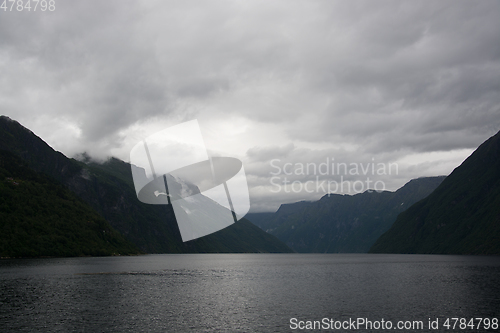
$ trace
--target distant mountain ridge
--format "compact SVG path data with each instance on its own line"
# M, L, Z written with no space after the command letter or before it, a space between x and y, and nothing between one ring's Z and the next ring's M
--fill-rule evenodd
M445 178L444 176L413 179L395 192L384 191L382 192L370 191L354 195L348 195L332 194L323 196L319 201L310 202L306 201L281 205L277 212L269 215L257 214L249 214L248 219L255 221L258 226L277 237L297 252L332 253L362 253L367 252L380 235L389 229L399 213L430 194Z
M482 144L458 167L451 173L433 193L423 200L417 203L401 214L391 228L377 240L369 252L378 253L428 253L451 254L500 254L500 131Z
M132 180L130 164L113 158L102 164L92 162L84 163L67 157L51 148L40 138L17 122L5 116L0 116L0 149L9 151L20 157L34 170L50 176L62 184L88 204L128 240L147 253L225 252L291 252L289 248L273 236L268 234L244 219L216 233L186 243L182 242L173 211L171 206L142 204L137 199Z

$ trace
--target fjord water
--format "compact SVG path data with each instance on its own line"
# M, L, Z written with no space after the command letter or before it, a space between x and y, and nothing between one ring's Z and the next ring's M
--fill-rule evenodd
M395 322L410 320L423 321L426 326L418 332L436 332L427 328L429 318L443 321L449 317L470 318L481 317L500 318L500 257L419 255L334 254L186 254L182 255L152 255L129 257L74 258L0 260L0 332L274 332L291 332L290 320L321 320L325 318L340 320L363 318L374 321L383 319ZM491 332L495 330L476 330Z

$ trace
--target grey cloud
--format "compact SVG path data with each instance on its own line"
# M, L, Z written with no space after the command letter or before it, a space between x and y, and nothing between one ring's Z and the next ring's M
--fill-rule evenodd
M248 183L251 189L252 211L272 211L277 209L281 203L288 203L303 200L316 200L328 193L328 189L335 191L335 183L347 182L351 184L357 181L366 184L368 180L370 188L366 187L362 190L373 189L375 181L380 181L379 185L388 190L395 190L412 178L412 173L416 173L422 176L436 175L431 172L436 165L435 161L421 164L417 169L410 170L404 165L398 165L397 160L399 155L394 153L389 154L385 153L375 155L358 151L353 153L343 149L329 149L317 150L301 148L296 148L286 154L286 159L278 158L279 154L273 155L266 153L261 155L266 159L255 159L245 161L245 169L247 173ZM290 186L293 182L300 191L294 191L289 188L285 189L285 182ZM378 174L380 165L386 168L387 172ZM332 182L332 187L328 188L328 182ZM344 189L348 189L347 183ZM307 183L308 189L304 189Z
M352 29L346 29L351 38L339 56L333 42L330 50L331 60L319 61L310 68L309 76L312 89L321 89L333 96L333 103L326 109L317 111L321 116L307 128L298 129L302 124L290 128L289 133L296 133L305 140L312 141L341 133L346 137L357 142L376 141L380 135L404 136L408 132L424 136L429 130L429 124L443 128L450 126L448 135L466 136L473 126L475 131L491 134L500 127L500 118L492 119L500 113L500 99L496 92L500 89L498 31L500 31L498 3L486 2L477 7L473 4L461 2L443 2L422 6L422 3L406 2L384 10L376 10L380 3L369 3L365 11L356 12L353 18ZM407 142L385 146L385 139L376 150L409 147L418 151L429 149L450 149L450 145L436 146L419 146L419 141ZM480 141L473 137L468 141L467 146L477 145ZM386 109L391 104L399 104L398 108ZM382 4L395 5L391 2ZM406 113L408 117L400 117Z
M102 3L91 5L84 2L76 2L74 7L63 7L65 4L58 4L57 11L50 13L41 13L24 22L21 32L17 29L16 16L9 16L2 24L8 27L2 35L1 40L8 55L22 66L24 62L34 62L34 72L30 76L36 80L28 79L30 74L26 73L25 81L19 83L18 92L29 87L34 90L47 90L53 100L45 112L56 117L63 115L79 124L82 131L82 138L90 143L112 136L118 131L144 118L164 113L168 105L167 89L164 78L158 70L158 66L152 38L141 34L137 17L139 6L133 2L127 3ZM31 32L24 37L20 36L26 28ZM37 71L44 80L37 80Z
M293 143L286 144L288 145L278 147L274 146L264 147L255 147L248 150L246 154L249 157L251 161L269 161L273 159L279 159L286 158L289 154L289 153L293 151L295 147Z
M20 13L0 13L0 107L2 112L27 125L41 126L35 132L55 123L68 122L79 131L65 149L76 152L93 148L103 155L123 144L127 129L153 120L201 118L227 120L232 116L246 119L256 125L254 136L268 139L268 143L247 150L245 167L256 187L268 183L270 159L297 162L320 162L328 156L350 161L368 161L373 157L392 162L410 153L472 149L500 129L500 3L496 1L460 1L417 1L264 1L236 2L232 1L158 2L118 1L57 3L57 11L27 15ZM391 180L398 185L404 177L421 176L416 169ZM264 131L274 125L284 137ZM422 166L422 173L437 166L430 162ZM304 149L304 144L331 148Z

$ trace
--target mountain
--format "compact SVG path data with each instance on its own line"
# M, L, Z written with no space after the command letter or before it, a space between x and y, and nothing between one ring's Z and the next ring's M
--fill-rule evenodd
M454 254L500 254L500 132L479 146L462 164L453 171L431 195L415 204L406 211L399 215L393 226L377 240L369 251L376 253L419 253Z
M20 158L9 152L0 149L0 257L76 256L95 255L137 254L141 252L131 243L127 241L90 207L68 190L50 178L34 171L25 164Z
M413 179L401 188L394 192L385 191L381 192L369 191L354 195L346 195L334 194L326 195L318 201L312 202L302 202L281 205L277 212L270 216L249 214L248 217L251 221L256 220L261 228L274 235L297 252L318 253L362 253L367 252L380 235L389 229L399 213L403 211L414 203L430 194L442 181L445 176Z
M68 158L50 147L40 138L17 122L5 116L0 116L0 149L9 151L18 156L31 168L35 171L49 176L75 194L91 207L115 229L144 252L151 253L233 252L291 252L285 244L243 219L220 231L198 239L183 243L179 231L171 205L148 205L140 202L137 198L133 183L130 165L114 157L102 164L89 161L83 162Z
M264 230L266 230L267 223L272 217L274 213L272 212L263 212L261 213L248 213L245 217L249 220L255 225Z

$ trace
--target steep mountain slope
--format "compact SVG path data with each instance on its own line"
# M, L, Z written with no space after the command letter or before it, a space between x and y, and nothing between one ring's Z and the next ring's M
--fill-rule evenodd
M380 253L437 253L470 254L500 254L500 132L485 142L444 180L442 184L429 196L411 207L399 216L393 226L377 240L370 251Z
M103 164L79 162L55 151L36 135L8 117L0 116L0 149L7 150L21 157L35 171L45 173L60 182L93 208L127 239L147 253L223 252L291 252L289 248L274 237L267 234L244 219L218 232L202 238L183 243L175 219L174 213L171 206L143 204L138 200L133 186L130 164L114 158Z
M273 217L274 213L272 212L263 212L259 213L249 213L244 217L247 219L252 223L260 228L264 230L267 230L267 222Z
M90 207L72 193L51 179L30 169L20 158L9 152L0 150L0 257L72 256L93 255L134 254L140 253L137 247L127 241Z
M437 177L421 178L412 180L395 192L386 191L382 192L368 191L353 196L336 194L326 195L317 202L304 202L282 205L276 213L266 219L261 219L259 223L263 229L276 236L297 252L340 252L344 253L355 252L367 252L379 236L389 229L399 213L417 201L428 195L443 181L444 177Z

